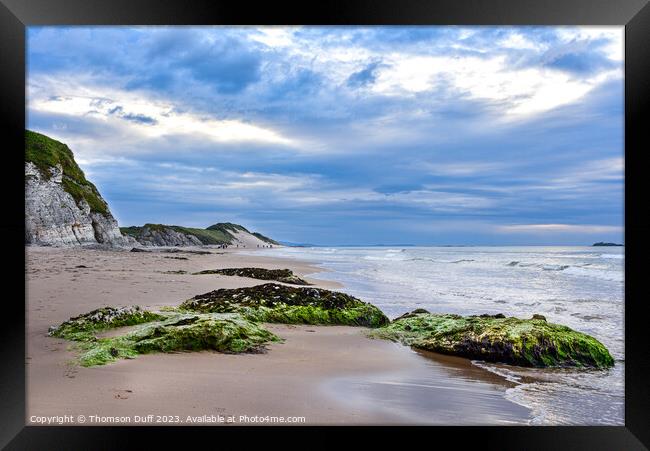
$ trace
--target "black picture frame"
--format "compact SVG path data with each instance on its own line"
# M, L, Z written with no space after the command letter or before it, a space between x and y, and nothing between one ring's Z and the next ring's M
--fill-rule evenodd
M24 147L25 109L25 28L31 25L161 25L165 24L294 25L350 24L367 25L391 24L412 25L625 25L625 234L626 248L625 283L625 427L459 427L411 428L406 434L387 427L361 429L364 440L395 434L398 440L408 438L404 446L421 446L410 440L412 432L422 433L421 439L430 444L454 443L484 448L511 449L635 450L650 447L650 354L647 337L648 321L644 311L647 300L642 286L648 253L647 236L650 231L647 203L643 203L648 177L644 176L643 153L649 149L647 128L641 117L647 117L650 95L650 7L647 0L608 1L604 0L452 0L436 1L414 0L372 0L322 1L300 4L270 2L189 0L181 1L147 0L0 0L0 77L3 166L2 170L3 216L0 232L4 238L5 281L11 282L13 294L4 296L1 333L2 367L0 378L0 445L12 449L100 449L129 448L140 434L151 446L156 441L169 443L176 438L187 445L209 437L216 448L228 436L241 433L262 432L270 444L289 443L276 441L277 434L307 432L304 438L294 440L306 447L310 436L323 446L339 444L333 434L304 427L291 429L238 427L234 428L176 427L62 427L25 426L25 337L24 304L19 300L25 296L24 271L25 258L24 245L19 238L24 232L24 162L20 152Z

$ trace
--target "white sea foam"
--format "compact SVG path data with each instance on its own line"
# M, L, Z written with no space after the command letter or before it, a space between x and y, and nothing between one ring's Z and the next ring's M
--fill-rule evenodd
M623 373L624 359L623 310L624 256L622 247L606 253L590 247L413 247L402 249L377 247L373 248L285 248L260 251L270 255L285 256L314 261L329 271L315 276L344 283L346 292L378 305L391 319L416 308L424 308L432 312L467 314L498 313L525 318L537 313L545 315L550 322L563 324L594 336L606 345L617 361L616 368L606 372L563 371L543 370L519 372L516 368L483 364L485 368L511 380L524 380L507 392L508 399L531 408L535 413L535 422L542 424L623 424Z
M624 255L622 254L602 254L601 253L600 258L605 258L620 259L624 259Z

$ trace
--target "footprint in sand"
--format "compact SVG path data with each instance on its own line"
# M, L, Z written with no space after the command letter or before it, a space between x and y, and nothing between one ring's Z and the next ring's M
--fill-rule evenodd
M130 394L132 393L132 390L128 389L120 390L122 389L114 389L116 390L112 390L115 392L114 397L116 399L128 399Z

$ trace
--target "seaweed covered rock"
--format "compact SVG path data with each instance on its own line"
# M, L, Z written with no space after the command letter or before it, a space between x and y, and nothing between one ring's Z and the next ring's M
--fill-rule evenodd
M203 312L229 312L240 313L251 320L258 321L297 324L334 324L373 327L379 327L389 323L388 318L375 306L343 293L316 288L292 287L270 283L251 287L232 289L220 289L196 296L184 302L180 308L185 310Z
M133 341L133 348L140 353L157 352L167 352L183 350L195 351L207 349L230 353L253 352L260 352L268 342L279 340L274 334L254 323L235 314L196 314L192 315L178 315L160 323L145 326L128 335L128 339Z
M311 285L311 284L300 278L288 269L279 269L251 268L226 268L224 269L206 270L194 273L195 275L212 274L216 274L230 276L235 276L251 278L262 280L272 280L285 283L297 285Z
M118 336L106 337L98 337L93 334L109 327L97 328L93 321L73 322L76 318L65 323L56 330L60 331L53 335L77 341L77 347L81 352L78 360L82 366L91 366L102 365L121 358L133 358L140 354L156 352L167 352L213 350L226 353L263 352L266 344L280 340L277 336L237 314L186 314L170 313L165 315L152 314L139 317L144 321L138 322L135 329ZM123 324L118 320L99 324L109 324L116 328L116 323L127 325L134 323ZM96 311L79 317L98 317ZM72 326L81 328L82 332L77 332Z
M371 337L388 339L421 349L480 360L505 363L523 366L543 367L554 366L571 366L603 368L614 366L614 361L606 347L593 337L573 330L565 326L549 323L543 318L522 319L500 315L488 316L463 316L448 314L439 314L418 313L396 320L386 327L371 332Z
M73 340L84 340L92 338L93 334L103 330L125 326L140 324L165 318L158 314L143 310L138 306L118 307L103 307L70 319L57 326L49 328L48 334L51 336Z
M394 320L395 321L402 319L409 318L415 316L418 314L426 313L425 314L430 313L426 309L418 308L410 312L406 313L402 315Z

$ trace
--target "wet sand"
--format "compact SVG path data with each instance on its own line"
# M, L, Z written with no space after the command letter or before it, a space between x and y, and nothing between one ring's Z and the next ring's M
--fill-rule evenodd
M46 336L48 327L74 316L102 306L139 305L150 310L177 305L189 297L215 289L257 285L266 282L252 279L214 275L173 274L169 271L195 272L206 269L253 266L268 268L289 268L318 287L340 289L339 284L314 279L309 275L322 271L317 267L291 260L245 255L236 251L211 249L211 255L180 253L137 253L114 251L30 247L26 249L27 265L27 424L38 424L47 417L69 415L62 423L107 425L110 420L124 424L280 424L280 418L300 424L523 424L529 419L529 411L505 399L503 395L509 384L499 377L472 365L467 360L415 352L398 344L366 338L364 329L344 326L264 325L285 340L271 345L266 353L233 355L210 352L143 355L131 360L122 360L102 367L84 368L74 364L75 354L67 341Z

